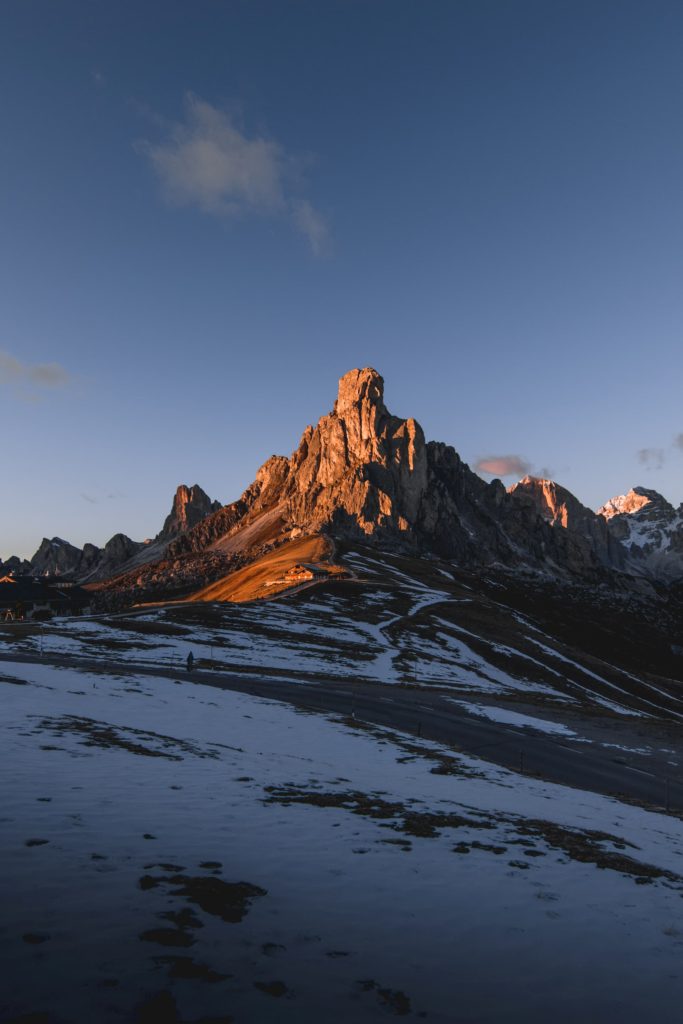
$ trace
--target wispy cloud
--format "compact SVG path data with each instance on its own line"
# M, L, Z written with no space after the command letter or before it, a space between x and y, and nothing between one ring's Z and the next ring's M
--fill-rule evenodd
M0 384L11 389L16 396L29 401L34 401L38 399L41 391L59 389L71 383L71 376L65 368L57 363L39 363L31 364L23 362L7 351L0 350Z
M481 472L498 477L502 477L514 475L521 477L530 473L532 468L531 464L519 455L489 455L479 458L475 463L474 468L476 472Z
M649 447L638 450L637 454L637 458L640 464L644 466L647 470L661 470L665 461L665 453L664 449L660 448Z
M676 448L683 452L683 433L679 433L674 439L673 443Z
M122 494L114 492L108 492L99 494L95 494L86 492L81 492L81 498L89 504L98 504L105 500L114 500L123 497Z
M294 186L298 176L297 161L275 140L259 137L249 137L238 126L230 114L191 94L185 96L184 120L168 125L165 139L159 142L141 141L136 148L148 158L160 181L167 200L173 204L197 206L206 213L221 217L230 217L252 214L286 219L307 239L314 254L322 253L328 241L328 227L323 217L307 199L298 195Z

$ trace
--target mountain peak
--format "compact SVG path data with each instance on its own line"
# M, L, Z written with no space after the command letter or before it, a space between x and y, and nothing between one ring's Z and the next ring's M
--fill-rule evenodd
M220 502L213 502L198 484L191 485L180 484L175 493L171 510L164 523L159 539L168 540L190 529L207 516L221 507Z
M631 515L643 511L649 513L659 514L664 513L668 515L674 512L673 507L658 491L640 486L636 486L624 494L613 497L597 510L597 514L608 520L618 515Z
M527 475L518 482L508 488L508 494L516 495L526 494L534 500L539 513L546 521L567 527L570 517L580 511L587 511L570 491L550 479Z
M340 378L338 386L338 394L334 410L335 414L344 419L347 412L361 405L365 404L377 407L384 411L384 379L377 371L370 367L360 369L356 368L349 371Z

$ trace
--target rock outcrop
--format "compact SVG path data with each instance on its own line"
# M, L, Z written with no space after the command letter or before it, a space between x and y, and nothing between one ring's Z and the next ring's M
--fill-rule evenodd
M70 577L79 572L85 555L85 551L58 537L53 537L52 540L44 537L38 549L30 560L32 574L50 576L54 575ZM93 556L90 549L87 554L88 559ZM95 548L91 544L88 548Z
M164 523L163 528L155 540L160 541L169 541L192 528L209 515L222 507L219 501L212 501L197 483L190 487L182 483L177 489L174 496L172 508Z
M624 567L625 561L623 548L609 530L605 519L581 503L570 491L551 480L527 476L509 489L509 493L520 497L524 494L531 498L540 516L553 527L561 527L584 538L589 544L603 566L620 569Z

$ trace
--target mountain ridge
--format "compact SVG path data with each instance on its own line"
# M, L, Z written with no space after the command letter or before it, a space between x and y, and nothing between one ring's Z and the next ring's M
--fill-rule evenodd
M393 415L384 403L384 379L370 366L343 374L332 410L304 430L291 456L274 455L265 461L241 496L225 506L211 500L199 486L180 485L160 533L150 542L136 542L118 534L102 549L86 544L81 551L59 539L44 540L31 562L34 571L67 573L83 582L104 582L114 591L119 584L132 600L148 588L176 590L180 578L190 587L212 582L218 572L229 572L290 539L318 533L412 555L443 558L464 566L494 566L543 572L552 577L597 582L614 573L668 582L683 577L683 515L655 492L638 487L593 512L557 482L528 476L506 489L500 480L484 481L464 462L451 445L426 439L418 421Z
M87 582L103 579L142 559L146 561L161 557L170 541L184 532L221 507L220 502L211 500L198 484L191 485L180 484L175 492L171 510L154 540L135 541L120 532L111 537L102 548L90 543L85 543L82 549L59 537L43 538L37 550L30 560L20 560L15 555L0 565L0 571L35 575L58 576L70 581Z

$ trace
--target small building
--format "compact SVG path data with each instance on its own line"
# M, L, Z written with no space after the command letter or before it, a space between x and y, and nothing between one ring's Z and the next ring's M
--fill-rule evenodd
M301 563L295 565L285 572L284 580L289 583L299 583L322 578L328 575L327 569L319 565L311 563Z
M72 586L63 589L49 583L46 579L27 576L11 576L0 579L0 621L49 618L58 614L82 614L89 609L91 599L88 591L78 586Z

